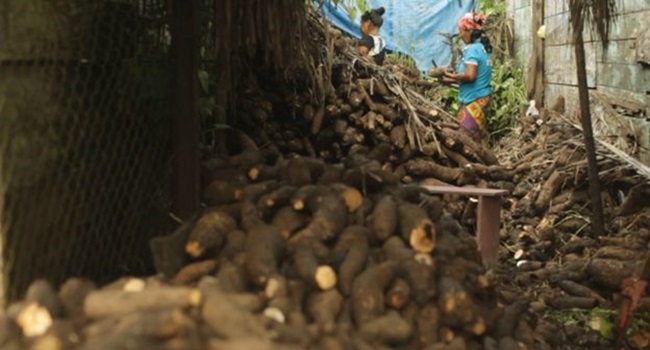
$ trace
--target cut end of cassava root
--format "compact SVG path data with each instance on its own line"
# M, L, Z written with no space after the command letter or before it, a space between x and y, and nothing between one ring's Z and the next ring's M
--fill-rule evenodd
M413 249L417 252L422 253L431 253L435 248L435 242L436 230L434 225L430 220L425 220L417 227L411 232L410 239L410 244Z
M187 254L195 258L199 257L204 253L204 249L201 246L199 242L195 241L188 241L185 248Z
M319 288L323 290L327 290L331 289L335 287L337 283L337 277L336 273L332 267L326 265L322 265L317 268L315 275L315 280Z

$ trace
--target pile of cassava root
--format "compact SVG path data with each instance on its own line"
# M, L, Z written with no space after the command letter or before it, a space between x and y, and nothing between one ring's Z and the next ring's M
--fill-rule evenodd
M461 130L455 118L442 108L423 98L421 85L427 83L418 72L412 72L398 65L377 66L357 55L354 41L335 30L315 23L313 32L322 34L321 42L331 41L331 50L314 50L327 52L320 65L314 83L320 88L296 89L278 87L278 83L251 76L242 88L239 111L235 126L247 133L269 158L276 159L292 155L316 157L332 163L340 162L351 152L366 151L378 147L390 147L388 158L380 165L403 183L442 184L514 189L513 179L518 170L501 167L494 153L487 147L474 141Z
M444 349L525 349L515 331L527 327L525 302L499 306L495 285L481 264L474 236L465 230L473 224L475 204L459 196L436 197L422 192L418 184L446 184L487 187L514 188L513 179L522 169L500 167L493 153L462 134L451 116L416 93L420 78L393 67L380 68L357 57L349 40L332 31L333 49L325 59L332 65L319 65L319 89L304 89L291 93L280 88L246 87L235 127L247 131L237 135L238 151L235 156L211 157L203 166L202 183L205 209L172 234L154 239L151 246L158 275L147 278L125 278L100 288L88 281L71 278L56 291L43 280L35 281L22 300L10 306L2 319L0 342L2 349ZM315 26L325 36L324 26ZM313 91L325 92L319 99Z
M98 290L91 282L71 278L56 292L44 281L35 281L21 302L11 305L3 319L2 348L61 349L491 349L516 349L521 346L513 337L514 330L524 321L522 305L504 308L497 305L495 288L480 262L474 237L468 233L444 209L441 199L423 193L417 185L402 186L393 174L381 168L388 150L380 147L369 153L351 153L342 163L328 164L319 159L305 157L285 158L269 164L258 149L250 148L235 156L212 161L204 171L209 183L203 193L204 211L182 225L174 234L157 238L151 243L159 275L147 279L125 278Z

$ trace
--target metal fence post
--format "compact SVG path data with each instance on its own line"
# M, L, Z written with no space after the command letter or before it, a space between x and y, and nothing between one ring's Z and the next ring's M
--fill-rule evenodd
M174 151L172 196L174 213L182 219L186 219L199 209L199 167L200 155L199 151L200 125L198 102L198 26L198 0L171 0L171 8L172 52L174 76L173 96L174 100Z

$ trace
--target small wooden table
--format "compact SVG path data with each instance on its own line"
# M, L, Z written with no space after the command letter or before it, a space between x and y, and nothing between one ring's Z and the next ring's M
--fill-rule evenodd
M491 265L497 261L500 241L500 236L499 236L501 221L500 215L502 202L502 196L508 194L508 190L449 186L421 186L428 192L434 194L453 194L473 196L478 196L477 231L477 243L484 265Z

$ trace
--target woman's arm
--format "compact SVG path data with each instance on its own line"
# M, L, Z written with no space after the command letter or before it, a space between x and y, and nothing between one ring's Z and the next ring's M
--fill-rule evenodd
M448 82L471 82L476 79L477 71L477 65L469 63L465 63L465 72L461 73L445 73L445 76L443 77L443 81Z
M367 46L363 45L359 45L359 53L364 56L367 55L370 49Z
M363 38L359 40L358 45L359 49L359 53L364 56L367 55L374 46L374 40L369 36L364 36Z

